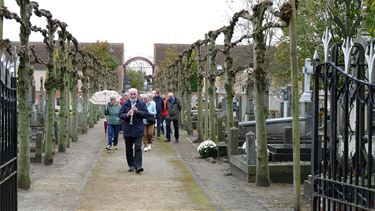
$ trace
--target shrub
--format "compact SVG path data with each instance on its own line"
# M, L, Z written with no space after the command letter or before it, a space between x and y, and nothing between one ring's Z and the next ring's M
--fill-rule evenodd
M212 157L216 157L217 155L216 143L210 140L205 140L207 141L204 141L199 145L197 149L199 153L202 158Z

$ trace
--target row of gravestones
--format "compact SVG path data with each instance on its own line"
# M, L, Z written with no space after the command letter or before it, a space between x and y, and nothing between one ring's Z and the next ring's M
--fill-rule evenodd
M32 99L30 103L32 108L31 117L31 123L30 125L31 129L30 152L30 161L34 163L41 163L44 150L45 130L46 108L46 100L44 92L43 84L43 78L41 78L40 86L39 99L39 103L35 105L35 87L34 82L30 94ZM58 116L57 114L54 123L54 141L56 145L57 143L59 130L58 132ZM79 125L81 125L82 110L83 109L78 109L78 117ZM78 108L82 108L82 102L83 103L81 98L79 98L78 103Z
M32 116L31 123L31 130L30 151L30 161L34 163L38 163L42 162L42 157L44 150L45 130L45 109L43 109L43 107L39 105L36 105L32 107L34 108L31 115ZM57 143L59 130L58 127L58 116L56 116L56 118L54 122L54 141L56 145ZM80 116L82 115L81 112L78 112L79 121L81 120ZM81 131L83 130L78 130Z

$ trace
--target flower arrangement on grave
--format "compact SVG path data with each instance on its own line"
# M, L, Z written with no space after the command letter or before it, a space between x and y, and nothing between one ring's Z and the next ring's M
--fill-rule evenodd
M212 157L216 157L217 153L216 143L211 140L207 140L200 143L200 144L197 149L197 150L202 158Z

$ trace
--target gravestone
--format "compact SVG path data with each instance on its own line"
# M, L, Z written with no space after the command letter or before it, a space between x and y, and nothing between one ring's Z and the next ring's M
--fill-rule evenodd
M194 95L191 97L191 108L193 109L197 109L198 98Z
M288 127L284 127L284 142L280 144L267 144L270 155L270 160L273 161L293 161L293 131L292 127L286 126ZM311 143L307 143L305 144L300 144L300 160L303 161L310 161L311 157Z
M43 98L43 82L41 78L41 92L40 92L38 105L35 105L35 96L31 101L32 110L31 115L31 119L30 126L31 130L30 149L30 161L33 162L40 163L42 160L42 152L43 152L42 148L44 140L45 128L45 110L44 108L45 104ZM36 91L35 90L35 85L33 81L33 86L32 90Z
M256 165L256 143L255 134L251 131L246 134L246 153L247 161L248 165Z
M238 153L238 128L234 127L233 126L230 130L228 148L228 154L231 155L237 155Z
M217 132L218 142L223 142L225 140L224 133L224 128L223 119L222 117L218 117L217 120Z
M282 89L281 90L283 98L282 97L282 102L280 102L280 109L281 117L288 117L292 116L292 93L291 86L288 86Z
M223 98L221 102L222 103L221 116L221 117L225 118L227 114L226 115L227 107L226 102L226 98Z

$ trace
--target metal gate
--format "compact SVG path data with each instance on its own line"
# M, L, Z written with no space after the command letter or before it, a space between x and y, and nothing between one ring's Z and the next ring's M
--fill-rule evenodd
M6 61L5 56L2 56L0 66L0 211L17 210L17 108L16 85L16 79L10 71L11 67Z
M373 155L375 151L374 143L375 103L374 64L375 58L374 53L374 42L361 42L364 44L353 43L351 39L346 39L343 44L336 45L331 48L331 52L328 52L328 48L330 37L327 31L323 40L325 51L325 62L320 65L316 55L314 60L313 121L312 179L313 183L313 210L375 210L375 183L374 160Z

